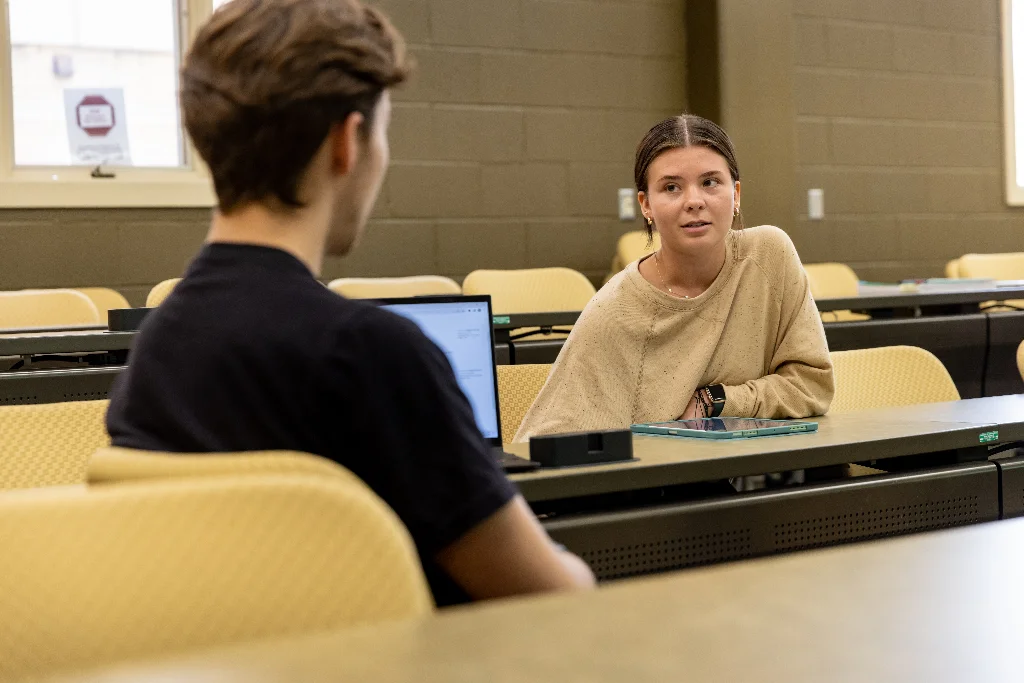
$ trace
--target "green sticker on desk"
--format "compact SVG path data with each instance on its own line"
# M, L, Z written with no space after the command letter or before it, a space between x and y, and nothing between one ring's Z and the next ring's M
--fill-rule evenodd
M983 444L994 442L999 440L999 431L990 431L988 432L984 432L979 434L979 442Z
M510 324L510 316L493 316L492 320L492 324L496 325L505 324Z

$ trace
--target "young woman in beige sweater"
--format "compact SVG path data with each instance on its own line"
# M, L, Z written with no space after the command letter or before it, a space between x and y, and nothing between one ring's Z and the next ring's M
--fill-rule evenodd
M639 199L649 236L658 231L661 249L627 266L599 291L583 312L515 439L525 440L534 435L628 427L632 423L718 415L773 418L818 416L828 410L835 386L823 327L795 248L786 233L772 225L733 230L740 215L740 176L732 142L717 124L697 116L685 115L666 119L652 128L638 146L634 170Z

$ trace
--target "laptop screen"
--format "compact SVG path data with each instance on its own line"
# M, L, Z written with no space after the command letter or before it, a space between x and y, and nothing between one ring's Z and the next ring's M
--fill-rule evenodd
M447 297L442 300L427 298L415 300L406 299L399 301L381 300L381 306L416 323L420 328L446 355L453 369L459 385L471 404L477 424L484 437L490 440L500 440L499 421L494 363L490 305L488 297L473 297L471 301L464 298Z

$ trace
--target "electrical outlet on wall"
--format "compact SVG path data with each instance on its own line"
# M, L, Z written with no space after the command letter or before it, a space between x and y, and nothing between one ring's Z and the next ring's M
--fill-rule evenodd
M620 188L618 191L618 213L620 221L631 221L636 219L636 192L631 188Z
M808 216L810 220L824 220L824 193L823 189L808 189Z

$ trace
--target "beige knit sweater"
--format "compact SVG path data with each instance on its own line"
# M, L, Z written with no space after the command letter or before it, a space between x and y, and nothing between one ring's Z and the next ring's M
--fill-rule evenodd
M681 416L696 389L709 384L724 384L727 399L722 415L748 417L804 417L826 413L834 392L833 375L823 328L795 247L785 232L771 225L730 232L726 240L727 255L724 267L709 289L693 299L680 299L659 290L640 275L637 260L610 280L587 305L563 348L545 384L518 431L515 441L524 441L534 435L628 427L631 423L673 420Z

